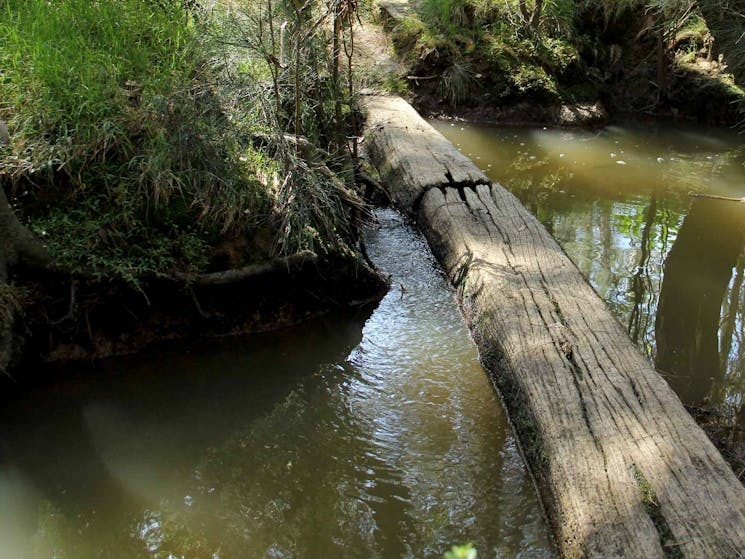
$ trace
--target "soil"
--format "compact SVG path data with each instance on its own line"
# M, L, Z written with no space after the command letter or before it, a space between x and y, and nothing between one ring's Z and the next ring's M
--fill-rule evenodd
M378 301L386 292L388 286L383 276L349 255L324 258L304 265L247 278L227 285L189 285L182 281L162 279L152 281L140 289L120 282L41 277L38 272L20 272L18 277L29 285L32 291L43 294L32 301L16 324L16 335L24 349L22 361L15 367L17 378L22 378L45 362L95 359L138 352L150 345L164 341L235 335L272 330L293 325L335 310L361 307Z

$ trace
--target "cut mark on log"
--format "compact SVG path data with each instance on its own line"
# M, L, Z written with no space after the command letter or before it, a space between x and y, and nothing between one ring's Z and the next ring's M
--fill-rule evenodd
M631 464L632 472L638 488L645 511L654 525L659 535L665 559L685 559L685 556L680 547L681 544L675 542L674 537L669 525L661 511L661 507L656 492L649 482L640 468L635 464Z

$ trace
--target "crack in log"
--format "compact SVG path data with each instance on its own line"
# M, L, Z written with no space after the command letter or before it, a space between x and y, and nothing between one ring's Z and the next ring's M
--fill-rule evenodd
M673 534L667 521L661 511L659 500L655 491L638 465L635 463L631 466L633 475L640 493L642 503L647 514L658 532L665 559L684 559L685 556L679 544L675 543Z
M626 378L628 378L629 384L633 393L641 407L645 407L640 393L636 384L630 376Z

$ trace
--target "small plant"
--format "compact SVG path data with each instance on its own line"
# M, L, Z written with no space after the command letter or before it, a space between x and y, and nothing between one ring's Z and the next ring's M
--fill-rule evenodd
M466 60L462 58L456 57L448 68L443 72L439 87L441 95L445 99L454 107L465 100L475 85L475 74L470 63Z
M444 554L444 559L477 559L477 550L469 543L461 546L453 546L452 549Z

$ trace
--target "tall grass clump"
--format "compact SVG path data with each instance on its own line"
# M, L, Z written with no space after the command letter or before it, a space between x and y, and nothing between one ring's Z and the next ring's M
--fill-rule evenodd
M277 230L273 249L280 254L304 248L325 250L330 245L351 245L356 241L360 215L366 211L354 189L353 157L356 150L354 138L359 135L359 118L351 61L354 51L353 29L357 4L349 0L336 2L280 0L237 0L221 13L219 45L226 96L237 101L231 113L245 133L260 149L264 156L257 168L270 193L272 226Z
M139 276L164 274L180 263L203 261L210 241L222 231L252 227L266 200L261 185L241 161L242 150L217 94L205 44L205 18L194 11L194 2L139 0L5 0L0 3L0 116L8 123L12 137L11 146L0 148L0 182L14 194L15 205L47 241L51 254L69 268L136 281Z
M47 242L50 252L65 268L102 277L118 277L134 283L145 276L166 276L176 269L198 270L208 265L212 248L227 238L243 239L242 261L256 261L304 249L348 243L356 237L356 227L350 224L363 208L352 191L347 136L355 134L351 72L352 26L356 4L255 0L203 3L209 10L193 0L0 0L0 116L11 128L12 145L0 148L0 183L10 192L17 210Z

